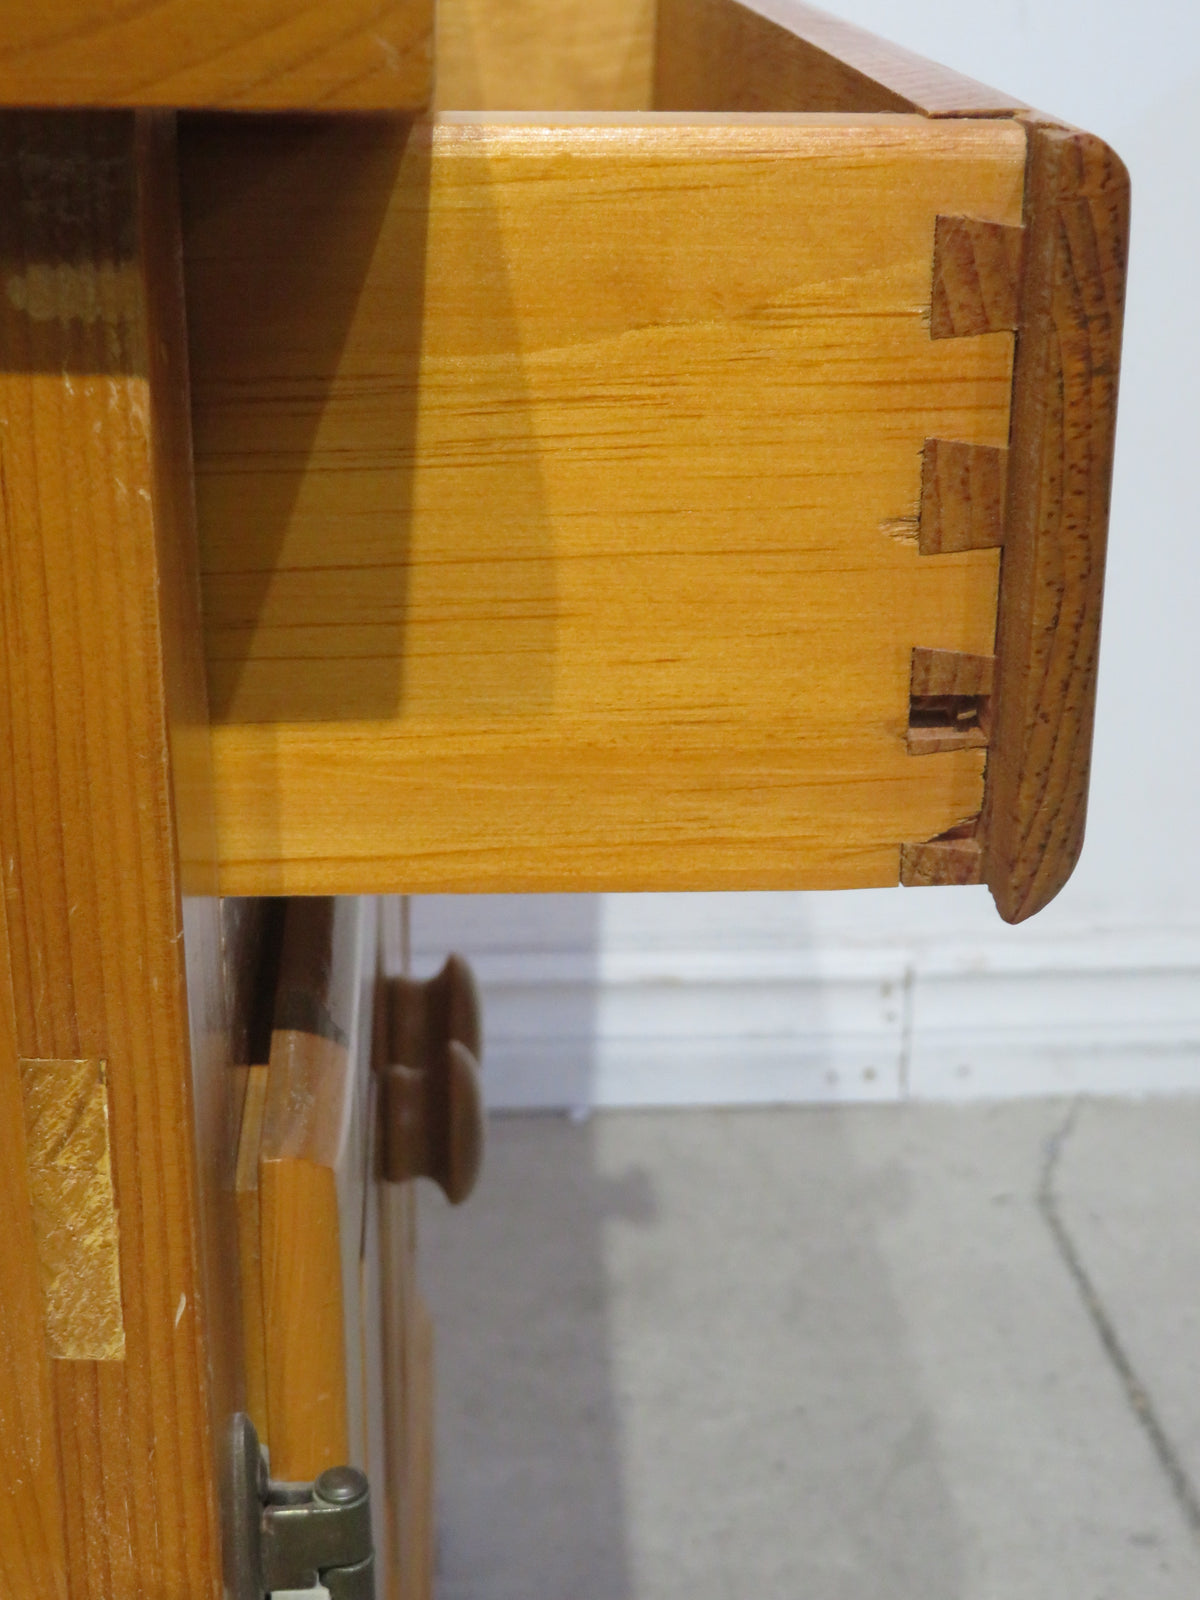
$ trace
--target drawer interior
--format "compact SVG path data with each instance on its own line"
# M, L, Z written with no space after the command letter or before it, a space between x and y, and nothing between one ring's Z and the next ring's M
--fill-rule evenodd
M648 110L654 107L656 0L565 0L507 3L502 0L439 0L436 33L436 104L443 110Z

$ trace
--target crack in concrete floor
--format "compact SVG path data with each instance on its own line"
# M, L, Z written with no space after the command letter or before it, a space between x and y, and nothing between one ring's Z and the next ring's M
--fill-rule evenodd
M1116 1327L1090 1275L1063 1216L1055 1184L1065 1150L1076 1129L1084 1103L1078 1097L1070 1103L1061 1124L1048 1141L1036 1197L1037 1206L1049 1230L1064 1265L1076 1287L1102 1347L1118 1377L1136 1421L1144 1431L1178 1505L1196 1539L1200 1544L1200 1495L1170 1437L1147 1388L1137 1372Z
M799 1594L838 1600L1178 1600L1200 1593L1200 1418L1189 1376L1193 1350L1200 1349L1200 1246L1190 1220L1200 1212L1200 1110L1038 1102L983 1106L604 1113L579 1126L558 1118L505 1118L493 1125L482 1191L465 1214L424 1209L423 1251L438 1327L442 1422L440 1600L794 1600Z

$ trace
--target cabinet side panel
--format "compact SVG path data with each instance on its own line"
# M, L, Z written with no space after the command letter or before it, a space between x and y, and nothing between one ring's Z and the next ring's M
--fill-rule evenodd
M5 1221L0 1240L0 1390L0 1589L15 1600L67 1600L67 1574L55 1423L38 1255L25 1159L24 1113L7 942L7 902L0 898L0 1132L6 1157L0 1165L0 1209Z
M161 290L179 292L176 216L154 198L170 191L171 126L123 115L7 115L0 123L0 184L5 222L0 303L0 403L4 418L0 581L5 649L0 667L0 821L17 1047L26 1059L106 1062L113 1179L119 1224L124 1359L52 1362L72 1595L219 1594L221 1579L207 1315L184 949L178 815L170 731L175 708L166 637L188 608L167 598L191 531L186 472L186 378L176 320L163 317ZM159 460L180 462L176 493L164 492ZM202 679L179 709L185 722L205 700ZM176 267L166 286L156 277L164 259Z

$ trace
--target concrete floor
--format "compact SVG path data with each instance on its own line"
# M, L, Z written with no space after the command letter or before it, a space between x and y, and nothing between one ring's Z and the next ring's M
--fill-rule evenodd
M462 1213L425 1204L424 1273L438 1325L440 1381L439 1600L1196 1600L1200 1586L1200 1101L603 1114L582 1125L547 1116L494 1121L481 1192Z

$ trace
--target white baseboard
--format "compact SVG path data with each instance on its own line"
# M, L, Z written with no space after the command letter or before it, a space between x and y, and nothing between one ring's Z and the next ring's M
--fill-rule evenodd
M921 1099L973 1099L1055 1094L1129 1095L1200 1091L1200 952L1188 947L1166 948L1162 940L1129 942L1114 950L1112 941L1095 939L1050 953L1052 962L1041 969L1024 961L1014 969L993 966L979 973L916 969L907 1079L909 1095Z
M1084 934L1066 941L871 948L754 948L750 937L722 949L471 952L484 992L487 1100L495 1109L568 1108L985 1099L1054 1094L1140 1095L1200 1091L1200 936L1189 932L1174 935Z

